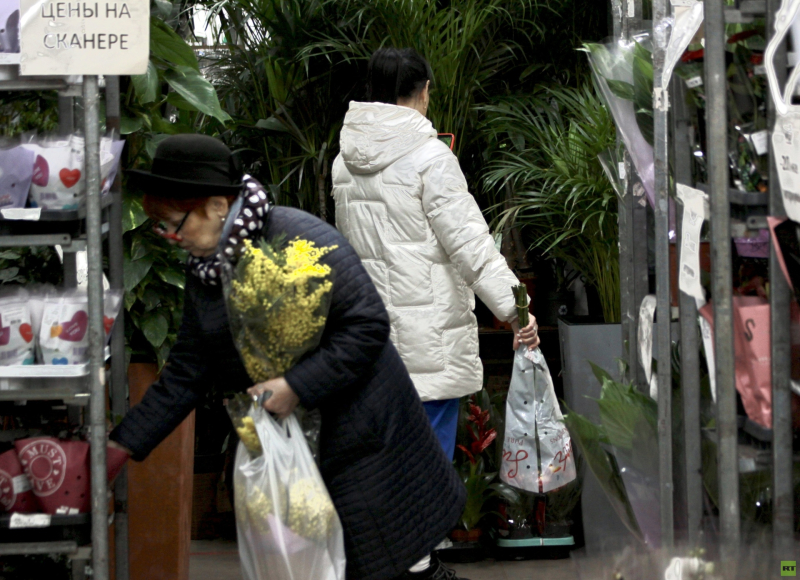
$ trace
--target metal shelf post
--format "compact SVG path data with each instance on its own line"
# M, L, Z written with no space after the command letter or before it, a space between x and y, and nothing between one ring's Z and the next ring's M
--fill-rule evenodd
M770 281L772 404L773 511L773 548L775 556L783 560L793 560L794 546L793 537L794 527L792 421L791 410L791 344L790 313L791 291L781 271L776 252L771 243L769 263ZM781 218L785 213L774 153L771 146L769 158L770 175L769 214ZM776 74L781 85L786 84L787 58L785 43L776 53L774 61ZM767 31L770 36L774 35L776 14L781 4L780 0L767 0ZM767 128L772 131L776 121L775 102L770 98L768 102Z
M740 543L740 521L736 401L733 334L730 205L728 194L729 169L728 162L726 71L724 5L718 0L704 0L705 14L705 61L707 96L706 110L711 219L712 294L714 308L714 340L716 367L719 497L722 561L730 566L734 562Z
M84 104L84 123L86 154L86 192L88 272L89 345L90 358L90 416L92 519L92 557L93 579L98 580L109 580L108 545L108 502L106 470L102 469L106 464L106 393L104 359L103 355L105 336L103 324L102 235L101 228L102 214L100 198L101 190L99 148L99 100L98 77L85 75L83 88Z
M660 491L661 545L668 549L674 544L673 503L671 347L670 269L669 258L669 158L668 151L669 129L669 102L667 85L662 80L668 35L664 22L668 14L668 0L653 0L653 23L654 119L655 203L656 290L657 304L656 308L658 341L657 353L658 413L659 467Z

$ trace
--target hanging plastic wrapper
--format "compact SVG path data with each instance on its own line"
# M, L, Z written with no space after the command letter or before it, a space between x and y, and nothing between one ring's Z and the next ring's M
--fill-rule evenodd
M800 106L791 104L795 88L800 77L800 66L795 66L782 95L779 86L774 63L774 59L776 51L784 39L800 9L800 0L783 0L775 21L775 32L766 49L764 59L769 87L776 109L777 117L774 126L772 137L776 163L786 213L791 220L800 223Z
M238 543L243 576L247 580L343 580L345 572L344 536L338 515L309 449L297 418L293 415L283 420L276 420L262 408L241 394L228 409L240 435L234 470L234 488Z
M652 116L648 121L640 109L650 109L652 105L652 87L647 84L645 69L653 67L645 56L646 50L636 41L619 40L609 44L587 44L587 50L596 85L604 99L613 117L618 131L630 155L651 206L655 203L654 172L654 160L652 143ZM647 39L647 35L641 35L638 39L643 42Z
M527 346L521 345L516 352L506 407L505 435L500 476L502 481L516 488L535 493L545 493L562 487L574 480L577 475L569 433L564 423L547 364L539 348L530 351ZM527 298L525 294L525 286L521 286L521 296L516 296L521 327L527 326Z

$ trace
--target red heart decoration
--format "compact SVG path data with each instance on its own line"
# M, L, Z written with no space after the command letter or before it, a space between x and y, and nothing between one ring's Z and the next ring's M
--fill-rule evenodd
M65 168L59 172L59 176L63 184L68 188L73 187L80 179L81 175L81 171L78 169L69 170Z
M49 179L49 166L46 160L41 155L37 155L33 169L33 177L32 181L35 185L43 187L48 185Z
M114 323L115 318L104 316L104 324L105 334L109 334Z
M30 343L33 339L33 334L31 325L26 323L20 324L19 330L20 334L26 343Z
M79 342L84 338L88 324L88 314L84 311L77 311L70 321L61 323L62 329L59 338L66 341L75 342Z

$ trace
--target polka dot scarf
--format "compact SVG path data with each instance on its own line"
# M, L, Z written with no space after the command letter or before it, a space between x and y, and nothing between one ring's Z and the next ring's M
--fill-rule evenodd
M270 208L267 194L262 185L246 175L243 182L243 187L241 208L235 216L229 215L227 219L233 219L232 226L225 229L227 238L221 246L226 258L234 263L243 250L245 240L257 237L263 228ZM215 286L220 284L222 264L219 254L205 258L189 256L188 264L191 272L205 284Z

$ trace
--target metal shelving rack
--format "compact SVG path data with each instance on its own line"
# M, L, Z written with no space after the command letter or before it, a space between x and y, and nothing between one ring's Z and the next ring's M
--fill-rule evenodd
M109 195L101 196L99 145L99 80L97 76L85 76L76 83L67 78L20 77L14 55L5 54L0 65L0 91L35 90L59 90L59 114L60 134L67 135L74 131L74 99L80 96L83 100L85 146L86 208L78 212L43 212L37 221L12 220L0 215L0 247L21 246L62 246L65 287L77 286L76 252L86 250L88 260L89 362L84 366L47 369L48 378L18 376L25 373L42 374L35 366L25 371L0 369L0 401L39 400L59 400L68 405L88 405L89 415L92 512L73 516L51 516L48 528L16 528L13 534L25 536L25 541L5 541L10 522L0 517L0 555L57 553L70 555L74 580L83 580L86 576L86 563L91 559L93 579L109 580L109 492L106 477L106 404L110 394L112 413L122 416L127 410L127 388L124 349L124 328L121 314L114 326L111 339L110 386L107 382L103 313L103 241L107 240L108 250L109 280L112 289L123 289L122 202L119 172ZM115 580L128 580L127 477L124 469L115 482L113 515L115 528ZM105 76L106 128L120 130L119 77ZM62 528L61 539L52 539L56 528ZM91 544L85 543L86 529L91 528ZM26 387L29 380L36 380L37 384Z
M766 227L764 212L777 217L786 216L774 160L770 147L769 193L745 196L729 188L725 44L725 23L746 23L766 16L768 37L772 35L780 0L738 0L730 7L725 0L699 0L704 2L706 112L708 185L693 183L688 129L689 121L683 98L684 85L673 78L667 106L660 108L654 94L655 219L657 319L670 319L669 215L667 202L671 188L677 182L709 192L717 396L715 437L718 444L720 545L719 553L723 571L734 569L742 543L739 497L739 454L733 333L731 222L731 205L747 216L746 225L753 230ZM670 360L669 344L680 340L683 444L677 452L678 461L673 461L672 402L671 389L660 388L658 398L662 543L668 551L676 542L693 548L702 542L703 491L701 449L699 350L697 311L693 298L682 292L678 298L681 328L677 334L666 324L658 324L658 361ZM774 249L770 244L772 364L772 408L771 453L773 472L772 498L773 505L772 550L776 562L795 559L792 460L790 289L781 273ZM630 378L644 388L643 371L635 353L637 311L648 287L647 251L633 241L646 239L646 219L635 195L635 175L627 183L627 194L621 199L619 213L621 296L624 358L629 365ZM646 25L642 20L642 0L610 0L615 39L629 39ZM672 4L686 4L668 0L652 0L654 83L658 88L667 44L657 40L657 30L672 13ZM785 47L778 50L775 61L781 83L786 82L787 58ZM658 365L658 385L671 385L670 364ZM775 104L768 100L768 130L775 124ZM632 165L626 155L627 175L633 176ZM676 247L681 248L680 227ZM668 170L673 169L671 184Z

